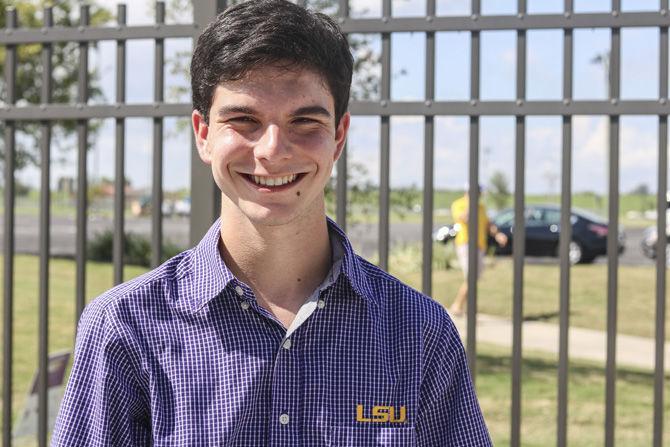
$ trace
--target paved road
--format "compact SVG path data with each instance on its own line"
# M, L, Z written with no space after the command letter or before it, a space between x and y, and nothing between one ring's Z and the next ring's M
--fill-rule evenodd
M59 256L74 256L76 228L74 218L52 216L50 229L51 233L51 254ZM15 233L17 252L35 254L39 253L39 222L36 216L17 215ZM376 252L378 235L378 224L355 224L348 227L348 234L356 250L364 256L370 256ZM640 247L642 229L626 229L626 249L620 260L620 265L653 265L653 261L643 256ZM183 247L188 247L189 219L180 217L170 217L163 220L164 239ZM390 246L421 242L421 224L415 223L400 222L391 224L390 233ZM126 232L131 232L149 237L151 230L151 222L149 218L126 218ZM113 228L112 219L90 216L87 231L89 240L96 234ZM527 258L528 263L556 263L556 258ZM606 263L606 257L601 257L595 262ZM3 242L0 237L0 247ZM0 234L2 229L0 221Z

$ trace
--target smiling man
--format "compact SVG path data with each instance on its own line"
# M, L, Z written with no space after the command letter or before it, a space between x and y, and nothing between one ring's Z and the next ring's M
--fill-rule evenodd
M346 39L332 19L282 0L253 0L233 7L217 17L198 40L191 66L193 105L192 123L200 157L211 169L222 196L221 216L197 246L173 258L155 270L105 293L86 308L79 325L74 364L54 434L53 445L264 446L487 446L491 443L471 382L463 348L454 325L442 307L356 255L343 232L325 216L324 188L345 143L351 117L347 111L353 63Z

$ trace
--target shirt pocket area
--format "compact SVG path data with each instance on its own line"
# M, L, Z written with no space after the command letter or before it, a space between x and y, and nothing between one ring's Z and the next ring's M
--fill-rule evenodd
M336 426L331 428L330 441L329 446L334 447L375 447L379 446L396 447L402 446L412 447L417 445L416 436L414 427L409 425L401 427L349 426Z

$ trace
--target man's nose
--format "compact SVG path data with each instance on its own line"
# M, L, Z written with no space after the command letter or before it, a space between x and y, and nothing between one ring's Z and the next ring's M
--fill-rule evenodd
M269 162L273 162L285 159L291 158L290 146L279 126L273 124L267 126L263 134L257 143L254 151L256 159L264 159Z

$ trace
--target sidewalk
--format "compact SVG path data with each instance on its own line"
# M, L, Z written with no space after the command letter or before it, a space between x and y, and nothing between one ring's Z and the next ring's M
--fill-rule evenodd
M619 334L616 339L616 360L617 366L626 366L650 370L654 370L655 356L655 339ZM606 332L580 328L570 328L568 353L571 359L589 360L605 364L606 358L606 344L607 336ZM559 344L559 325L533 321L527 321L522 324L522 342L523 350L540 351L558 356ZM476 334L477 342L483 342L505 347L512 347L512 322L506 319L481 313L477 317L477 330ZM463 339L466 334L466 317L452 317ZM665 342L665 371L670 373L670 343Z

